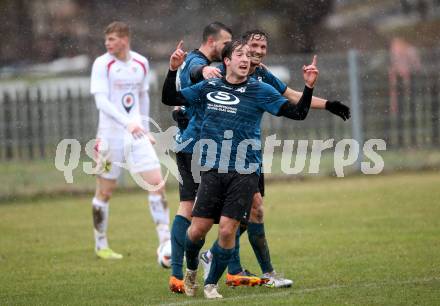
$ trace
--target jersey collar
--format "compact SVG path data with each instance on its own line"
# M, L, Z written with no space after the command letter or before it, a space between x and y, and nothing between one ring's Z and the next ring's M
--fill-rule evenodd
M225 75L224 77L223 75L222 80L226 85L228 85L234 87L240 87L247 84L249 80L249 77L244 81L240 83L236 84L229 83L226 79Z
M212 63L201 51L198 50L200 49L197 49L193 50L193 52L204 58L208 63L208 65Z

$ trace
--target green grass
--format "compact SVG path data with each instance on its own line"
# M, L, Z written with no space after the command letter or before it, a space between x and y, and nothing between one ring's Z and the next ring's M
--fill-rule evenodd
M228 289L222 284L220 289L227 301L206 302L200 294L195 298L172 294L167 290L168 271L159 267L154 256L157 244L155 231L147 210L145 194L116 194L112 201L109 235L112 247L126 256L122 261L108 262L97 260L93 253L92 227L90 197L43 199L32 201L15 201L0 205L0 305L32 305L43 304L94 305L219 304L224 303L242 305L440 305L440 174L423 172L419 173L381 176L364 176L340 179L312 179L304 182L296 181L268 185L265 202L266 228L273 262L276 269L287 277L295 279L296 285L291 289L247 288ZM252 271L259 271L245 234L242 240L242 262ZM173 190L168 196L174 212L176 208L177 195ZM212 244L213 232L207 244Z

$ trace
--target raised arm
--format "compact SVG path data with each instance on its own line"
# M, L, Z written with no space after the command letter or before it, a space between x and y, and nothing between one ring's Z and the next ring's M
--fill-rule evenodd
M176 88L176 79L177 71L184 61L187 53L182 50L183 45L183 41L180 41L176 49L173 53L170 58L170 63L169 70L165 79L162 92L162 103L166 105L173 106L181 106L187 104L183 96Z
M313 94L313 89L319 74L319 71L316 66L317 62L316 54L313 59L312 64L307 66L303 66L303 74L305 82L305 86L302 94L297 103L294 103L290 101L286 102L281 108L278 114L279 116L283 116L295 120L303 120L306 118L310 108Z
M344 121L350 118L350 108L339 101L335 100L334 101L326 100L322 98L316 97L313 96L311 102L311 108L316 109L324 109L342 118ZM299 102L302 96L303 95L299 92L287 87L283 95L285 97L291 102L295 103L295 104Z

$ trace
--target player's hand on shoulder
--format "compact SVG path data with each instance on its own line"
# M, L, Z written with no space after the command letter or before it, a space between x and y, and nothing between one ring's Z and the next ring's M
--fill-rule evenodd
M178 44L175 51L172 54L170 58L170 65L169 69L173 71L177 70L183 63L186 57L187 54L188 53L183 50L183 40L181 40Z
M202 72L204 79L218 78L222 78L222 75L220 69L216 67L206 66L204 68L203 66Z
M340 102L340 101L335 100L333 101L327 101L325 106L326 110L327 110L333 114L334 114L342 118L344 121L350 118L351 116L350 112L350 108L346 105Z
M306 66L305 64L303 67L303 74L306 85L310 88L313 88L317 80L319 73L319 71L317 67L317 57L315 54L314 56L311 64Z

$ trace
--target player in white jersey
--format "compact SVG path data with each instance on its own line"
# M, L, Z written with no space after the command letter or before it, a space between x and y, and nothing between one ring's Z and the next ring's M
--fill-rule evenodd
M105 29L105 46L108 52L97 58L93 65L91 77L91 92L94 96L99 113L99 122L95 149L97 154L97 163L104 165L103 170L97 177L96 192L92 202L95 243L95 250L97 257L105 259L119 259L123 256L111 250L108 244L107 237L109 202L112 193L116 186L116 181L122 170L121 165L128 165L128 170L141 178L142 182L154 187L149 192L148 196L150 211L156 226L160 244L167 242L170 238L169 227L169 211L165 197L163 180L158 159L153 147L154 140L149 131L149 98L148 89L149 69L148 60L139 54L130 50L130 31L128 26L121 22L113 22Z

